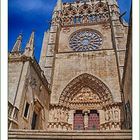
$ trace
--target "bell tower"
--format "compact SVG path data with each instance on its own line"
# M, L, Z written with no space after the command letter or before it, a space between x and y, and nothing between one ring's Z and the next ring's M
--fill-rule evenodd
M121 82L124 64L125 52L127 33L127 26L120 18L119 8L116 0L77 0L70 3L64 3L60 0L58 0L53 12L50 30L44 33L44 36L40 61L40 65L43 70L51 88L51 95L49 119L49 129L56 130L88 130L120 130L123 123L122 111L123 97L121 91ZM92 118L97 119L95 124Z

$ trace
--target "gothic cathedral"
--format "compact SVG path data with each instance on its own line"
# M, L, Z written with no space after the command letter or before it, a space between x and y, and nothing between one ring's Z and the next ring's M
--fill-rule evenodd
M71 135L73 135L73 139L78 139L78 134L84 137L79 137L79 139L102 139L104 133L104 139L131 139L131 126L131 113L132 109L131 98L131 93L126 97L123 88L126 71L126 55L129 56L127 52L127 45L130 46L128 42L128 26L120 16L118 4L116 0L79 0L69 3L64 3L60 0L58 0L53 12L50 29L44 33L44 35L40 59L38 64L34 57L34 30L25 48L24 52L20 52L20 50L22 39L22 35L19 35L12 50L9 54L9 86L8 109L8 117L9 139L17 138L18 139L22 138L17 134L20 133L25 137L29 135L23 135L28 130L32 131L32 136L34 136L34 130L42 130L42 134L46 132L44 139L49 135L51 139L55 139L55 135L61 135L58 139L67 139L65 135L72 139ZM41 136L38 131L38 137L35 138L39 140ZM84 134L90 131L89 135ZM51 134L49 132L54 132L55 134ZM30 140L30 136L26 138ZM23 130L19 132L18 130ZM73 133L69 135L70 132Z

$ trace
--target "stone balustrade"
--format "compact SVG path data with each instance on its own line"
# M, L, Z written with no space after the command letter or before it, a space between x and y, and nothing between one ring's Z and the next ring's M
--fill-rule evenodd
M110 122L106 122L102 124L100 124L100 130L120 130L121 128L121 124L122 123L118 122L108 121Z
M49 131L54 130L58 131L63 130L63 131L72 130L72 125L64 122L49 122L48 127L49 130L51 130Z

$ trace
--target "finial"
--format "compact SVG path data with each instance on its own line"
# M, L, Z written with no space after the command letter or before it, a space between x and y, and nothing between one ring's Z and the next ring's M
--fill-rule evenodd
M27 56L32 57L34 54L34 33L35 35L34 29L31 34L30 38L25 48L24 54Z
M62 9L62 0L57 0L57 7L56 5L57 9L56 7L57 11L61 11Z
M13 52L19 52L21 47L22 39L22 34L20 32L19 36L18 36L16 41L11 52L15 53Z

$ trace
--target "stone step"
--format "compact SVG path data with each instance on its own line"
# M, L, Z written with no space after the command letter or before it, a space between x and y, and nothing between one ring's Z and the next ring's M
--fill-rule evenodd
M70 139L73 140L100 140L98 139L103 140L131 140L132 138L132 131L130 130L124 130L108 131L110 130L102 131L97 130L99 131L94 130L90 131L91 130L77 131L43 131L35 130L37 131L25 130L16 130L12 131L9 131L8 139L11 140L21 140L19 139L26 140L24 139L33 140L66 140Z

